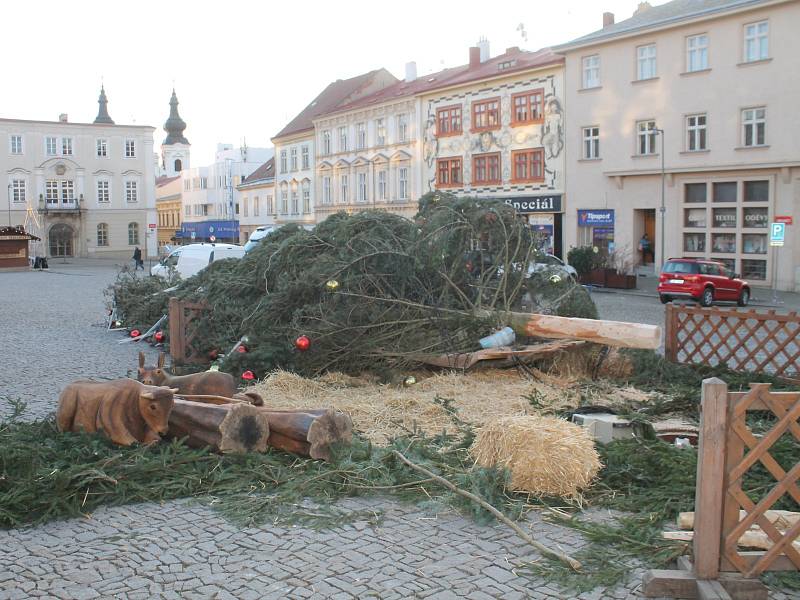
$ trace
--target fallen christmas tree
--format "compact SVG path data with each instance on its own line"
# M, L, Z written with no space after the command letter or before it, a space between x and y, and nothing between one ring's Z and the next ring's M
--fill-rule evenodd
M527 273L538 247L532 231L513 209L501 202L433 193L421 198L419 213L413 221L392 214L367 211L353 215L338 213L309 231L290 225L270 234L242 259L216 262L167 293L158 293L167 286L120 280L110 293L117 299L117 311L128 325L146 327L138 321L165 313L169 297L207 303L210 308L193 323L202 334L195 336L196 349L210 357L224 353L245 336L247 351L230 354L222 360L221 369L238 375L249 370L258 378L278 367L309 375L334 370L348 372L395 370L416 362L420 356L477 350L477 341L496 327L506 326L511 310L596 319L596 311L586 291L561 272ZM136 303L134 291L148 290L148 300L144 305ZM308 340L307 349L294 343L302 335Z

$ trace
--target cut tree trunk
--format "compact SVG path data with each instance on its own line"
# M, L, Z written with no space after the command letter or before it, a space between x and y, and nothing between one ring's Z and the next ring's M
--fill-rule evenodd
M265 415L269 423L270 433L267 443L271 447L314 459L331 460L333 447L338 444L347 445L352 444L352 421L349 415L334 409L321 409L300 411L294 410L279 410L260 408L260 412Z
M661 342L661 327L643 324L589 319L538 314L509 313L510 325L518 335L558 339L569 339L582 340L612 346L648 349L658 349Z
M228 404L211 404L175 398L173 408L169 418L169 434L176 438L185 438L187 445L194 447L209 447L215 451L226 453L231 452L262 452L266 450L270 433L269 419L262 410L244 402L235 402Z

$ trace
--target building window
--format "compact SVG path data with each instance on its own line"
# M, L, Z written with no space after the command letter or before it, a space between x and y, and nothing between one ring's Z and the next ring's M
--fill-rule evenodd
M46 147L46 154L49 156L53 156L57 154L57 137L45 137Z
M532 149L528 150L512 151L513 177L513 183L519 183L540 182L544 180L544 153L542 149Z
M706 130L707 124L707 118L705 114L691 115L687 117L687 151L701 151L707 149L707 134Z
M650 79L656 77L656 48L655 44L649 44L649 45L637 47L637 80L643 80Z
M332 150L331 143L331 132L328 130L324 130L322 136L322 140L323 154L327 155L331 154Z
M108 225L105 223L99 223L97 226L97 246L108 246Z
M769 29L767 21L762 21L745 25L744 32L744 62L750 62L768 59L768 35Z
M136 181L126 181L126 202L133 203L138 201L138 187Z
M367 134L366 127L365 123L361 122L356 125L356 145L357 149L362 150L366 148L367 144Z
M735 203L737 199L737 184L734 180L729 182L713 182L713 194L712 201L715 203Z
M599 149L599 127L586 127L582 129L583 135L583 159L589 160L600 158Z
M292 205L292 214L296 215L299 214L299 200L298 195L296 190L292 190L291 197Z
M22 135L10 135L10 154L23 154L23 139Z
M70 180L62 180L61 183L61 199L62 203L66 204L70 204L74 203L75 199L74 190L74 181Z
M500 170L500 153L488 154L473 156L473 164L472 183L475 185L482 185L497 184L501 183Z
M348 142L347 127L343 126L339 128L339 152L346 152L348 148Z
M472 106L472 127L473 131L482 130L496 129L500 127L500 108L499 99L494 99L478 102L474 102Z
M637 122L637 138L638 136L637 153L640 155L654 155L656 152L656 134L654 130L657 126L654 120Z
M301 149L301 153L302 169L305 170L310 168L309 148L308 145L303 145Z
M298 169L297 148L293 146L290 150L291 163L291 170L293 171L297 171Z
M346 203L349 201L348 188L348 175L344 174L341 177L340 186L341 188L340 193L341 191L340 203Z
M408 167L402 167L398 169L398 183L399 199L404 200L408 199L409 195L408 184ZM459 170L460 172L460 165ZM459 177L460 180L460 174Z
M73 155L73 139L65 136L62 140L62 155Z
M362 202L367 202L367 173L358 173L357 201Z
M375 121L376 135L376 146L382 146L386 144L386 131L384 119L378 119Z
M307 188L303 188L303 214L310 214L311 210L310 203L310 190Z
M692 183L685 185L684 201L688 203L705 203L707 199L707 185L704 183Z
M273 197L272 195L267 195L266 199L266 203L265 210L267 215L272 215L274 214Z
M463 178L462 175L462 158L445 158L443 159L437 159L437 185L440 187L458 187L462 185Z
M253 216L256 217L260 215L260 201L258 196L255 196L253 200Z
M202 189L207 189L208 185L208 178L206 177L200 177L199 180L199 187L202 191Z
M462 134L462 110L461 106L450 106L452 107L441 108L437 109L437 120L436 118L437 128L436 135L439 137Z
M323 204L330 205L332 200L331 195L331 176L323 176Z
M182 163L181 159L175 159L174 162L174 170L177 174L178 173L182 171Z
M705 34L687 37L687 72L701 71L708 68L708 36Z
M285 215L288 214L288 190L282 190L281 195L281 214Z
M96 139L96 157L108 157L107 150L107 139Z
M97 199L98 203L106 203L110 202L110 182L107 180L97 180Z
M600 57L596 53L595 55L587 56L582 58L582 87L585 89L600 87Z
M397 116L397 141L402 143L408 141L408 122L406 114L401 114Z
M744 181L744 196L743 200L746 202L769 202L769 180L759 180L757 181Z
M125 158L136 158L136 147L135 140L129 139L125 141Z
M128 245L139 245L139 224L135 222L131 222L128 226Z
M48 180L46 183L46 201L47 205L57 205L59 200L59 182L56 180Z
M12 197L12 201L15 203L26 203L26 181L23 179L14 179L11 181Z
M382 170L378 172L378 200L385 201L387 200L387 170Z
M543 90L539 89L533 91L512 95L512 125L516 125L530 123L538 123L543 121Z
M186 205L184 208L184 211L185 217L190 217L191 215L191 207L190 205Z
M742 114L743 138L742 142L744 146L749 147L765 145L766 108L762 107L755 107L757 108L743 109Z
M285 149L282 149L280 153L280 172L282 173L286 173L287 171L287 154Z
M249 215L249 199L245 197L245 198L242 199L243 209L242 207L244 217L248 217Z

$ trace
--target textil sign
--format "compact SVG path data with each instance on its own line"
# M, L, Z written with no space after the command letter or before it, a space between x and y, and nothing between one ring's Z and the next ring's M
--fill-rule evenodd
M586 210L578 209L578 225L582 227L607 226L614 226L614 209L602 210Z

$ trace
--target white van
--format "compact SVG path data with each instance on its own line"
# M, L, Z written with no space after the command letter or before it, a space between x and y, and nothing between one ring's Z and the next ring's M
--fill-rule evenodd
M230 258L242 258L245 253L244 247L235 244L213 243L200 243L183 246L176 249L151 268L151 275L165 278L169 278L171 271L183 279L191 277L213 262L219 260Z
M249 252L264 238L277 228L274 226L261 226L251 233L248 240L245 244L244 247L245 252Z

